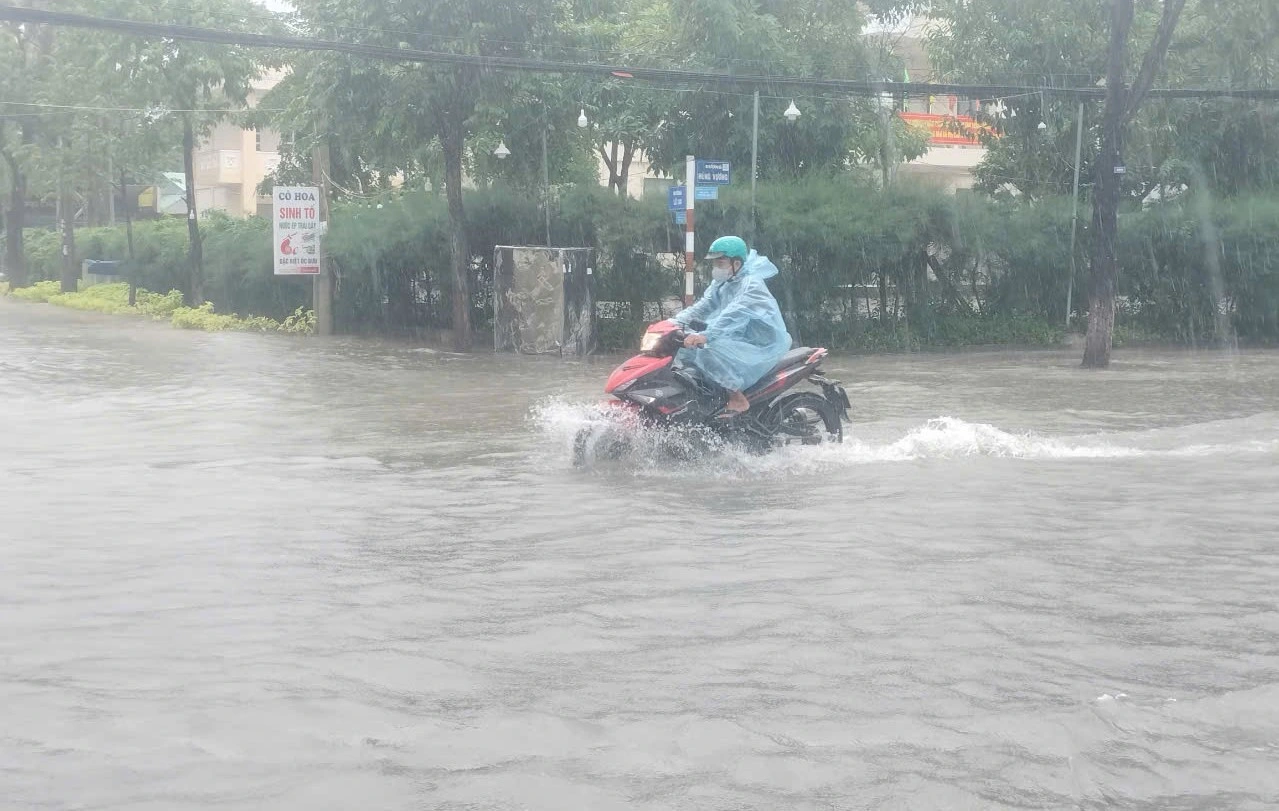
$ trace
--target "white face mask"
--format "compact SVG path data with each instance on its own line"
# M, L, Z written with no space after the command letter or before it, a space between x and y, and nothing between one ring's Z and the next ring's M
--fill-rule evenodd
M717 266L712 266L712 279L716 281L725 281L732 277L734 272L731 267L726 267L722 268Z

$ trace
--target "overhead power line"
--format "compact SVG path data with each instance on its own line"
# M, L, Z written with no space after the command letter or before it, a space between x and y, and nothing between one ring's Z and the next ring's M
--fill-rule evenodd
M1017 85L988 85L854 80L766 75L732 75L713 72L606 65L511 56L462 54L405 47L396 48L320 39L247 33L173 24L106 18L80 14L0 5L0 20L114 31L144 38L160 38L252 47L341 53L368 59L499 70L592 75L604 78L628 79L664 85L698 85L708 88L762 88L827 91L853 95L872 96L886 91L906 96L953 95L974 99L990 99L1037 93L1081 99L1102 99L1106 90L1094 86L1070 88ZM1279 89L1152 88L1150 97L1189 99L1198 98L1279 99Z

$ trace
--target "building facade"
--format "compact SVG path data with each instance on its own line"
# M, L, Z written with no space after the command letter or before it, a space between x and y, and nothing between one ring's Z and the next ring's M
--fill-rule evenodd
M217 125L209 136L198 146L194 156L195 192L197 211L221 210L237 218L270 213L270 197L257 194L259 184L278 167L280 156L281 135L273 130L244 129L232 121L223 121ZM255 80L249 99L249 107L255 106L262 96L279 82L283 73L270 73Z

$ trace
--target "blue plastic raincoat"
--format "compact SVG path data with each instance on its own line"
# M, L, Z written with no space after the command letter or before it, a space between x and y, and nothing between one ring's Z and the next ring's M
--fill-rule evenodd
M791 340L778 305L764 281L778 274L778 269L771 261L751 250L739 273L729 280L712 282L700 300L675 316L674 320L686 327L693 321L703 321L708 325L702 332L708 340L704 348L679 350L677 358L683 366L696 368L707 379L729 390L740 391L750 387L774 367L791 347Z

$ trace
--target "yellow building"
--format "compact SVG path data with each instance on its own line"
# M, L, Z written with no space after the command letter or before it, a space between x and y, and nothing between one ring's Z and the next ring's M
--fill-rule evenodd
M279 165L280 134L271 130L244 129L232 122L224 121L216 126L210 136L198 146L194 156L196 204L198 212L220 210L238 218L256 214L270 215L270 197L257 194L257 187ZM274 71L254 81L248 101L250 107L255 106L262 96L279 82L283 74Z

